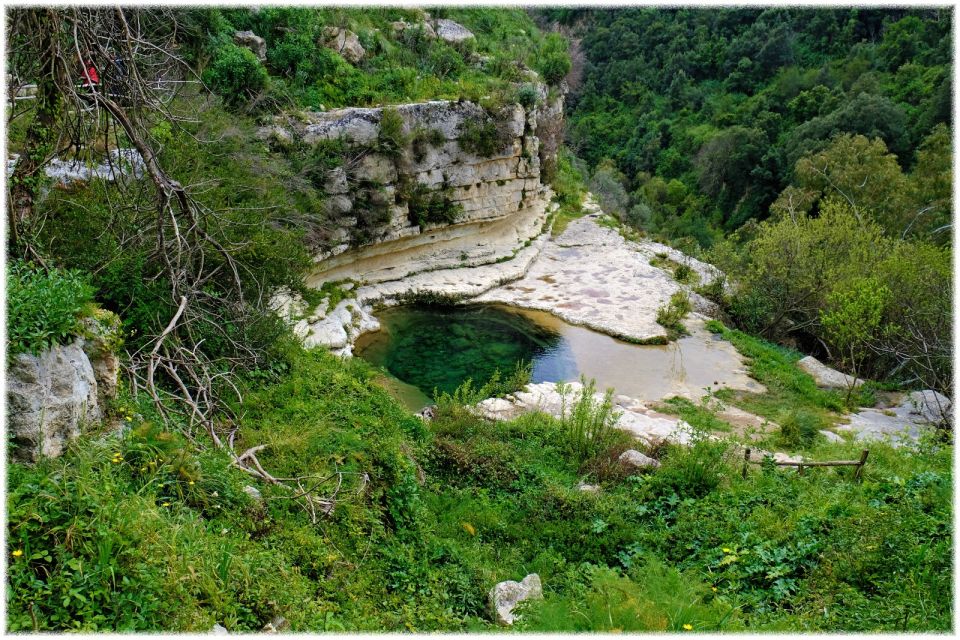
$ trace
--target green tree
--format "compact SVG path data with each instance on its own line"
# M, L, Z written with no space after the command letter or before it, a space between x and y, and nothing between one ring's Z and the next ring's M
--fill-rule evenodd
M881 332L882 313L887 300L891 294L890 290L875 277L863 277L844 282L828 295L826 308L820 310L820 321L827 339L839 352L841 360L854 374L848 386L846 400L849 404L850 397L860 374L860 366L869 353L871 347Z

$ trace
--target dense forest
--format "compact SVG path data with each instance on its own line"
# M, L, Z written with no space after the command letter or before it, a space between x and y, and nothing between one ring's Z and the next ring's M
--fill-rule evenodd
M11 631L364 632L501 631L487 597L494 584L538 573L544 597L521 604L512 630L523 632L701 632L946 631L952 628L952 428L947 419L904 446L874 441L867 466L785 470L768 456L748 473L735 429L714 415L719 407L745 408L773 430L746 445L822 460L857 458L865 445L850 438L825 439L824 431L889 394L930 389L952 396L952 11L944 9L555 9L256 7L36 7L8 11L6 277L7 367L86 340L117 359L115 393L55 456L22 457L23 443L8 437L5 628ZM477 104L484 121L465 124L461 142L480 158L499 144L495 115L566 94L568 130L555 166L542 167L557 210L539 232L545 237L586 213L584 195L592 191L609 216L594 216L612 236L656 238L718 266L724 275L695 289L717 309L703 333L732 345L763 394L711 390L701 403L674 397L657 408L690 424L690 441L643 444L611 426L612 405L581 399L561 419L539 412L496 423L476 413L477 402L516 391L531 379L524 366L435 395L430 422L413 414L383 387L384 373L363 360L306 348L271 302L279 290L332 310L358 283L332 282L311 290L304 280L342 222L327 213L329 175L345 163L343 140L281 140L261 134L275 119L348 107L385 107L377 136L362 153L395 156L402 145L436 145L424 131L403 132L393 106L439 99ZM822 389L796 364L808 352L855 376L847 389ZM633 446L656 461L656 471L625 472L619 457ZM451 42L431 34L437 19L453 20L473 37ZM350 248L364 244L372 202L360 203ZM45 170L71 161L89 172L67 182ZM430 203L420 222L452 221ZM97 175L90 173L105 157L117 163ZM691 304L683 293L676 334ZM674 262L677 282L692 269Z
M837 134L846 133L883 141L882 152L894 154L900 171L908 175L931 154L949 155L949 138L936 125L950 125L952 85L951 11L928 11L847 9L817 10L787 9L560 11L556 17L566 24L582 25L583 81L572 100L570 136L572 146L591 168L605 168L594 181L620 183L625 193L611 194L611 205L635 225L676 238L687 236L706 246L752 219L763 219L787 186L812 181L797 174L796 162L823 151ZM949 220L949 207L942 204L909 229L918 235L937 231L936 240L946 243L951 235L940 228ZM916 185L917 204L945 197L930 184ZM913 219L903 212L895 231L902 232Z
M739 327L797 345L875 377L917 381L944 390L952 388L950 332L951 290L952 184L952 14L949 10L773 9L639 9L619 11L554 10L545 14L581 40L581 83L571 98L569 144L583 160L582 170L607 211L617 213L625 223L711 260L738 281L734 296L715 295ZM842 336L841 324L859 325L860 337Z

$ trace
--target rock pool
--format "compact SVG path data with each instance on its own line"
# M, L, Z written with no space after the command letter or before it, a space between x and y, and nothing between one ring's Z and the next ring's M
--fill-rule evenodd
M643 400L657 400L674 394L698 399L709 388L729 387L757 391L763 388L745 375L740 358L730 344L703 330L700 319L687 318L692 335L665 346L633 345L585 328L571 325L547 313L490 304L477 304L451 307L404 306L387 309L378 314L383 330L359 337L354 354L387 371L390 377L383 381L389 390L413 410L428 405L434 389L451 392L467 378L483 382L497 370L511 373L519 361L532 362L532 382L576 381L581 375L597 380L598 389L614 388L617 393Z

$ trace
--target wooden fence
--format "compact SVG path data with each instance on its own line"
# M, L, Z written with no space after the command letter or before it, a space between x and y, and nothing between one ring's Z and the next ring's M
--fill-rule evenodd
M811 461L793 462L795 461L774 461L773 464L780 466L796 466L798 469L798 474L803 475L806 467L822 467L853 466L857 468L853 479L858 480L861 478L862 470L868 458L869 451L865 449L861 453L859 460L822 461L821 462ZM750 459L751 449L746 447L744 454L744 460L742 472L743 477L746 478L749 464L763 464L763 461L754 461Z

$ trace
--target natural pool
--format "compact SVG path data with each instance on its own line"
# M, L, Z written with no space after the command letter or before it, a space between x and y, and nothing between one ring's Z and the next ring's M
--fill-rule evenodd
M532 381L575 381L582 375L596 380L599 389L612 387L618 393L641 399L656 400L673 393L697 397L708 387L735 386L750 388L752 384L743 374L740 361L730 344L701 330L666 346L633 345L585 328L571 325L547 313L497 305L466 305L450 307L428 306L405 306L390 308L378 314L383 330L360 337L353 353L390 373L382 383L409 407L417 410L429 404L434 389L451 392L469 377L478 382L486 381L497 369L504 373L512 372L519 361L532 362Z

